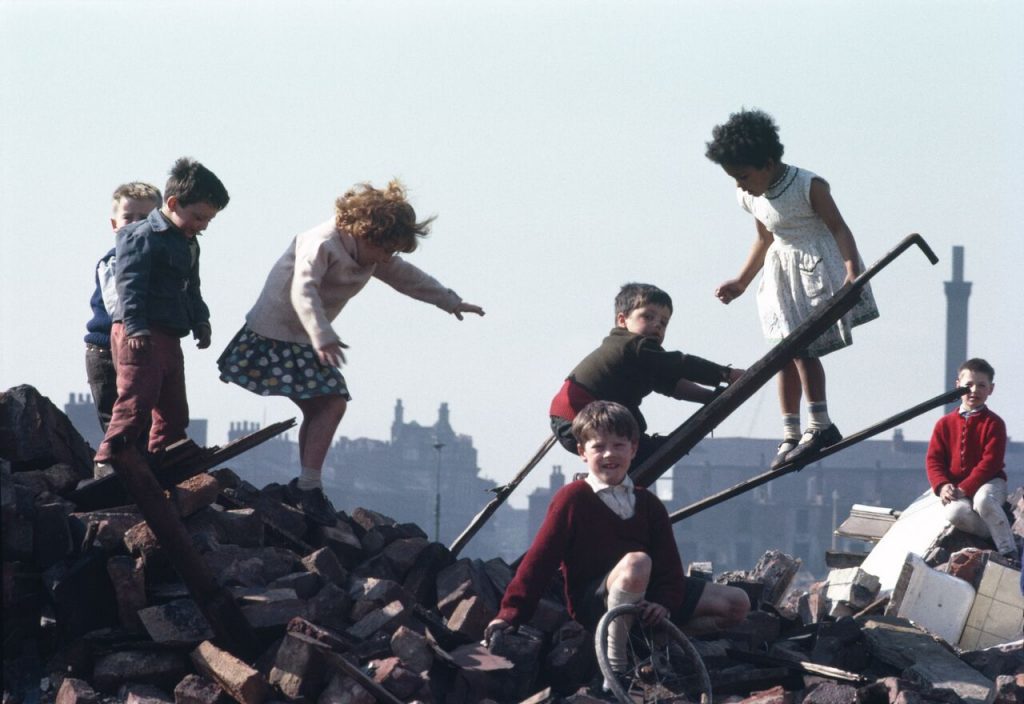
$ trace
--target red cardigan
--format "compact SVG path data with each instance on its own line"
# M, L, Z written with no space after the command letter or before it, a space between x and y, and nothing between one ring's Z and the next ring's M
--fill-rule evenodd
M547 590L556 569L561 569L565 579L565 590L570 614L577 619L577 605L582 603L586 586L608 573L627 552L641 551L652 558L652 573L645 599L659 603L674 613L682 603L685 586L682 566L668 514L662 502L646 489L636 486L636 510L633 518L622 520L608 507L584 480L576 480L561 488L553 497L544 522L506 591L497 617L513 625L530 621L541 595Z
M929 481L936 495L943 484L950 483L962 490L970 499L982 485L995 478L1008 479L1003 470L1007 436L1004 420L987 408L966 418L961 416L958 409L942 417L935 425L926 456L926 468Z

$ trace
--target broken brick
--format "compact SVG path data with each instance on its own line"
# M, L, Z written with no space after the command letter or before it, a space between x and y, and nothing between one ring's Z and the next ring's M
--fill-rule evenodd
M213 680L194 674L188 674L174 687L174 694L175 704L224 704L225 698L224 690Z
M191 654L191 660L200 673L215 681L233 698L241 704L263 704L269 696L269 685L261 674L241 660L207 641L203 641Z
M66 677L63 681L56 695L55 704L98 704L100 698L96 691L84 680L71 677Z

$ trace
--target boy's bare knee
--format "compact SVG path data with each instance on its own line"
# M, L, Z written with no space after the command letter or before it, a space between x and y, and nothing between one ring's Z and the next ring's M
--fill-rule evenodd
M616 588L634 592L645 591L650 578L652 563L650 556L643 552L631 552L622 557L611 572L608 587Z
M730 591L726 594L727 600L727 608L724 617L727 626L733 626L739 624L745 619L751 608L749 597L746 592L739 588L735 587L726 587Z

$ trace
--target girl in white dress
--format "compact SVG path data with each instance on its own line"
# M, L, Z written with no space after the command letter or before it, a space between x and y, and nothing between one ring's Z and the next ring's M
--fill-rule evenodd
M773 118L758 109L731 114L727 123L715 127L705 155L736 181L739 204L754 216L758 235L737 277L722 283L714 293L726 305L745 291L759 270L764 270L756 295L763 331L769 343L777 344L864 268L854 238L832 197L828 183L816 174L782 162L783 149ZM828 416L825 373L819 357L852 343L851 328L880 315L867 286L855 307L783 368L779 375L779 396L783 419L783 439L772 467L804 457L843 438ZM801 436L799 408L802 394L808 402L809 424Z

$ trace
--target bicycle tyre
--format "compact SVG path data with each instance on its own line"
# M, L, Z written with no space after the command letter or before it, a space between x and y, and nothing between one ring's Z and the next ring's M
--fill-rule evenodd
M665 702L678 701L696 691L701 704L712 704L712 693L709 675L699 654L686 636L668 618L654 626L644 626L639 619L640 607L634 604L624 604L611 609L599 621L595 635L595 649L600 670L615 697L623 704L635 704L639 702ZM607 639L610 624L617 618L635 616L627 648L629 667L626 673L615 673L608 658ZM684 666L687 671L679 672Z

